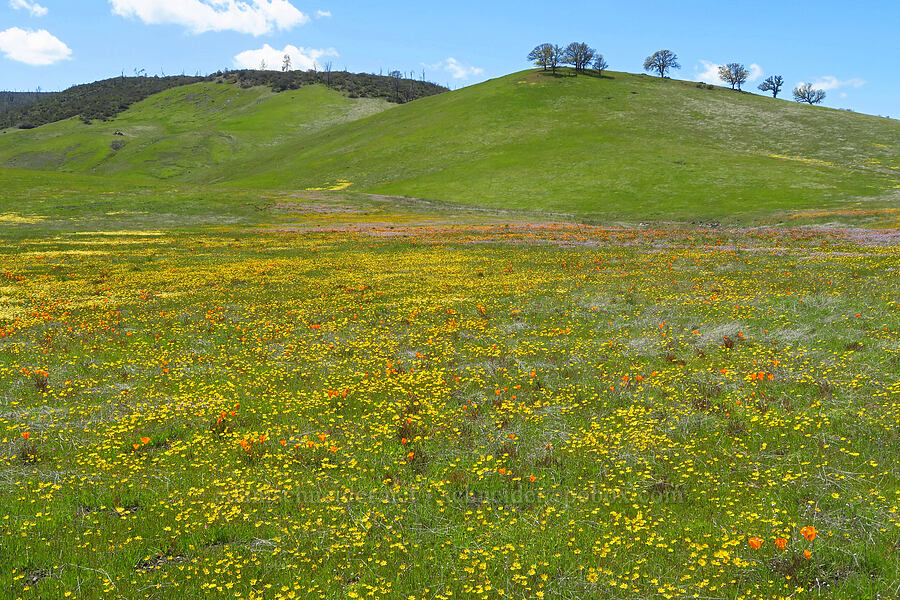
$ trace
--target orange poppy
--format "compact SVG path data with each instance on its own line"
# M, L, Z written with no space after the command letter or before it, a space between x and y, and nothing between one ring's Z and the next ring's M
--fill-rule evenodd
M23 439L27 440L29 439L31 434L30 433L29 431L25 431L27 432L23 432L21 435Z
M811 558L812 554L810 550L804 550L804 558L809 559Z
M133 443L133 449L138 450L136 449L140 448L140 444L136 443Z
M536 476L530 475L529 478L530 482L532 483L536 481Z
M784 550L787 544L787 539L779 537L774 540L775 545L781 550Z
M806 526L801 530L801 534L810 542L814 541L818 532L815 527L811 526Z
M143 445L148 445L151 440L151 438L147 437L141 437L140 440Z
M757 537L753 537L748 540L749 545L755 550L757 550L762 546L763 542L762 538Z

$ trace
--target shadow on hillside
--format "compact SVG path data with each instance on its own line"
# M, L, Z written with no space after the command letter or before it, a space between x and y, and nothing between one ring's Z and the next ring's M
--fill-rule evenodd
M560 79L580 77L587 77L597 79L605 79L614 80L615 78L605 72L601 74L594 70L590 70L583 72L577 72L571 68L558 68L555 73L550 70L537 72L538 76L548 77L556 79Z

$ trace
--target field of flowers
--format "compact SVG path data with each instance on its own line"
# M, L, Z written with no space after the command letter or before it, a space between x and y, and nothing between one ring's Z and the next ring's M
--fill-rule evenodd
M355 225L350 211L311 210L308 203L254 226L81 231L43 230L21 215L4 221L0 245L0 596L12 598L816 598L898 597L900 592L900 256L889 234L811 229L628 229L534 223Z

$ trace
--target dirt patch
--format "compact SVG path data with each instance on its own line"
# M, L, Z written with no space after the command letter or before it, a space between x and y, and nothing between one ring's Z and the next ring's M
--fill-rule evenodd
M282 201L273 203L267 206L267 210L284 213L293 214L364 214L364 211L348 207L335 204L319 204L295 202Z

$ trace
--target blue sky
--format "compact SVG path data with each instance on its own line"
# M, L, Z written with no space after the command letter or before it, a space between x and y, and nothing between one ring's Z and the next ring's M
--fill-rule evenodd
M655 50L668 47L678 54L682 68L673 75L680 79L700 79L718 63L743 62L761 77L781 73L788 87L802 81L812 81L828 91L825 105L900 118L900 87L895 60L900 19L900 2L884 0L796 2L790 0L747 2L617 2L568 0L557 5L506 1L455 2L314 0L0 0L0 90L55 90L144 68L149 74L209 73L223 68L274 66L287 51L296 68L331 62L335 69L386 73L392 70L424 72L428 79L456 88L529 67L524 57L539 42L586 41L606 56L612 70L641 72L643 59ZM757 80L745 88L756 91Z

